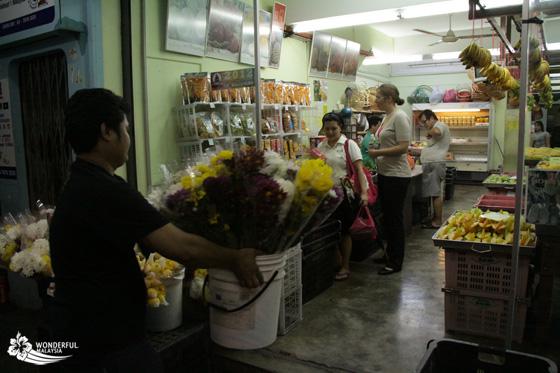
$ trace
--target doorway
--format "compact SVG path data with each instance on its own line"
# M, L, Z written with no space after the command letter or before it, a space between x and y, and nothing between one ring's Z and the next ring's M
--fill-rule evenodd
M72 161L72 150L64 138L63 112L68 98L68 77L66 56L62 51L58 50L26 59L20 62L18 70L22 118L23 133L30 209L35 210L38 199L46 205L54 206L67 178L67 174Z

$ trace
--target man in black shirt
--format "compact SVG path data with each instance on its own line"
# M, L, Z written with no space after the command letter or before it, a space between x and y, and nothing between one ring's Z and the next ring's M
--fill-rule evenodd
M115 174L115 170L127 161L130 142L126 115L130 109L122 98L105 89L84 89L75 93L69 101L65 113L66 136L78 157L70 169L70 176L58 201L50 227L50 238L52 264L56 279L52 335L54 341L76 342L78 349L66 352L75 356L61 366L70 372L85 369L92 371L157 371L162 369L153 349L145 339L146 286L133 249L135 243L191 267L229 267L235 272L242 286L257 287L264 282L255 261L258 251L252 249L232 250L217 245L199 236L183 232L169 222L153 208L139 192Z

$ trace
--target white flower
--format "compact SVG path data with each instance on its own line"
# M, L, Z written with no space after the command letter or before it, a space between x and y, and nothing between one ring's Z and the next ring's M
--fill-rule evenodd
M21 236L23 232L23 227L22 229L21 225L17 225L13 226L7 230L6 234L11 241L13 241L17 240Z
M151 205L158 210L161 210L164 191L160 188L153 188L149 193L146 198Z
M50 255L50 249L49 242L47 239L41 238L36 240L32 243L31 250L32 250L40 255L40 256L45 255Z
M169 188L164 192L163 197L164 199L168 199L166 198L176 193L182 189L184 189L183 188L180 182L169 186Z
M271 176L277 175L279 177L285 177L288 168L288 164L278 153L271 151L264 151L264 161L265 159L264 165L259 172L266 175Z
M46 236L48 229L48 223L46 219L42 219L38 221L30 224L25 227L25 235L28 239L35 240L37 239L46 237Z
M287 215L290 209L295 193L295 188L294 183L290 181L282 178L273 178L279 185L282 191L287 194L286 199L283 201L278 213L278 223L283 222Z
M31 250L25 250L14 254L11 260L11 263L14 269L14 272L21 272L24 276L29 277L33 276L36 273L43 273L46 269L46 264L39 254Z
M190 290L189 293L191 298L196 300L198 299L202 299L202 290L204 281L205 280L200 277L195 277L191 282Z

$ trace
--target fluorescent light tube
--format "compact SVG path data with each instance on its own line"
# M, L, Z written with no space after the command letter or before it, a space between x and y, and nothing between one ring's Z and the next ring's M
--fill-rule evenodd
M547 43L546 45L548 50L560 50L560 43Z
M458 108L454 109L430 109L434 112L454 112L458 111L465 112L477 112L481 111L481 109L475 108Z
M458 51L456 52L451 52L439 53L435 53L432 55L432 59L435 60L458 59L460 52Z
M364 58L363 65L370 65L387 64L396 63L415 62L423 60L422 55L411 55L407 56L392 56L370 57Z

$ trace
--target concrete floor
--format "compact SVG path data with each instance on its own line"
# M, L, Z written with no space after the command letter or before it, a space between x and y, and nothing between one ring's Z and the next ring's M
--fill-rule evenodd
M388 276L380 276L376 273L382 266L371 261L378 253L360 263L351 263L352 274L346 282L335 282L333 286L303 306L303 321L267 348L250 351L238 351L215 347L217 372L259 371L276 372L413 372L424 356L427 344L431 339L452 338L503 348L503 340L478 337L456 333L446 333L444 327L444 294L441 290L444 283L444 251L435 246L431 238L435 230L424 230L417 224L406 239L406 255L402 272ZM558 364L560 358L560 330L549 334L555 337L547 342L534 340L529 317L523 344L514 343L512 349L550 358ZM481 186L456 185L453 199L444 203L444 217L450 216L456 209L471 209L479 196L488 191ZM560 296L556 295L556 318L560 318Z
M417 224L406 239L406 256L402 272L388 276L376 275L380 265L372 263L372 258L350 264L352 273L347 281L335 282L333 286L303 306L303 321L271 345L263 349L248 351L232 350L213 345L214 358L213 365L216 372L385 372L390 373L413 372L425 353L427 344L431 339L451 338L503 348L503 341L456 333L446 333L444 329L444 295L441 291L444 281L444 252L433 244L431 237L435 231L423 229ZM40 312L21 311L12 306L0 308L0 372L39 372L38 367L21 363L5 353L10 339L19 331L30 339L37 338L37 324L41 316ZM511 349L549 358L558 364L560 360L560 296L556 290L553 306L555 322L549 324L556 327L550 329L546 340L534 338L534 317L529 312L523 344L514 343ZM456 185L453 199L444 203L444 218L457 209L470 209L479 196L487 192L482 186Z

